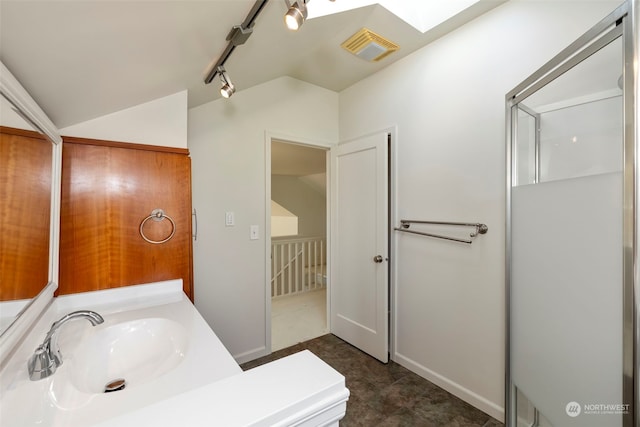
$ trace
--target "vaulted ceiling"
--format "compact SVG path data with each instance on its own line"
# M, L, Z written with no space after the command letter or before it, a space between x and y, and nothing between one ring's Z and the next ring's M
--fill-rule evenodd
M254 0L188 0L160 1L156 0L120 1L0 0L0 59L31 94L59 128L65 127L188 89L189 106L193 107L219 98L218 81L205 86L203 79L208 69L218 58L226 46L226 37L233 25L240 25L253 5ZM284 1L270 0L258 19L252 35L246 43L235 50L225 65L239 91L282 76L290 76L335 91L341 91L507 0L482 0L459 14L424 33L419 31L380 5L372 5L309 20L297 33L284 29L283 18L286 8ZM400 45L400 50L377 63L364 61L341 49L340 44L364 26Z
M293 144L282 141L273 141L271 145L271 174L276 175L302 176L325 173L326 169L326 151L322 149L300 145Z

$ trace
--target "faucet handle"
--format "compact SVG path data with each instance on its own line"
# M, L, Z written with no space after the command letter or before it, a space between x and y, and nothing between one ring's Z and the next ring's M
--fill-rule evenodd
M52 356L49 350L44 345L40 345L34 352L34 354L29 358L28 366L29 378L34 381L36 381L47 377L53 374L56 370L58 365Z
M57 342L57 337L58 331L62 325L69 321L79 318L85 318L94 326L103 323L104 319L98 313L87 310L78 310L64 316L59 320L53 323L43 342L35 351L28 361L28 367L30 379L34 381L45 378L53 374L58 367L62 365L63 361Z

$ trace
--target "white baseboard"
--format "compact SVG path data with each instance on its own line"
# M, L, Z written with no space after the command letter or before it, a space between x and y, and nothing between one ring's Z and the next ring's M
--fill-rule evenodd
M396 352L394 355L393 360L397 363L426 379L445 390L475 407L491 416L499 421L504 422L504 407L495 403L451 380Z
M259 358L267 355L271 353L271 352L267 350L266 346L261 346L261 347L249 350L245 352L238 354L231 355L239 365Z

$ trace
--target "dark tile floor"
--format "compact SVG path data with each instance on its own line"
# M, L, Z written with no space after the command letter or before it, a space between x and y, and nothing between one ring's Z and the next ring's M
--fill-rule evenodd
M268 356L240 365L246 370L297 352L308 349L346 377L346 385L351 394L347 406L346 415L340 423L341 427L357 426L376 427L380 426L459 427L499 427L503 424L477 409L394 362L383 364L333 335L329 334L273 353Z

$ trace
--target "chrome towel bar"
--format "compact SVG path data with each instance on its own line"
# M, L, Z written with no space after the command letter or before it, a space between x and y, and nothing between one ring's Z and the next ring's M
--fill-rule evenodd
M488 230L487 224L477 223L451 222L439 221L406 220L400 220L401 225L400 228L394 228L394 230L414 234L443 239L453 241L470 244L474 241L470 239L463 239L418 231L409 230L411 224L448 225L470 227L475 227L474 231L470 233L470 238L474 238L479 234L486 234Z

